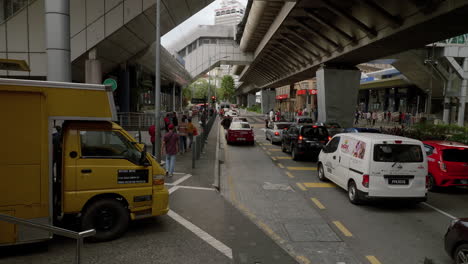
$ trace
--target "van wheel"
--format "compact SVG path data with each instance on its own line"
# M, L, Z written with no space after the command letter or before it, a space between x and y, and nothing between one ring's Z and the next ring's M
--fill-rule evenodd
M436 184L435 180L432 174L429 174L428 189L429 191L434 192L438 191L440 189Z
M324 169L322 164L319 164L318 167L318 177L320 181L327 181L327 179L324 173Z
M458 246L455 251L454 254L454 259L456 264L463 264L468 263L468 244L463 244L459 246Z
M96 229L96 234L88 239L96 242L112 240L122 236L128 227L130 218L129 213L122 203L114 199L103 199L101 200L97 200L88 207L83 214L81 228L83 230Z
M357 204L362 204L362 200L360 196L359 190L358 190L354 181L350 181L350 182L348 185L348 197L351 203L358 205Z

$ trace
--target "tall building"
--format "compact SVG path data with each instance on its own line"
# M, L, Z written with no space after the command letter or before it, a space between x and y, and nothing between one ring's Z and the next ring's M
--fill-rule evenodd
M221 4L221 8L215 10L215 25L236 25L240 23L243 17L245 10L245 6L242 5L239 1L235 0L223 0Z

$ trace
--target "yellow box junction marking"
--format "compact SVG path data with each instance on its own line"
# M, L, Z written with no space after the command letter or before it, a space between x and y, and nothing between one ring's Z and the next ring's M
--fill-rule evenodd
M271 157L272 159L272 160L276 161L277 159L275 157Z
M290 160L293 158L286 156L276 156L275 158L279 159Z
M280 163L278 163L278 166L283 169L284 169L284 166Z
M311 198L312 202L314 202L315 205L320 209L325 209L325 206L316 198Z
M293 176L290 172L286 172L286 175L290 178L294 178L294 174Z
M288 170L293 170L308 171L315 171L318 169L315 167L287 167Z
M300 183L296 183L297 185L302 191L306 191L306 188Z
M307 257L300 255L302 256L297 256L296 258L300 263L305 264L311 264L311 262Z
M278 152L282 150L280 149L270 149L272 148L268 149L269 151Z
M381 264L381 262L374 256L366 256L366 257L369 261L371 264Z
M307 188L329 188L338 187L335 184L331 183L318 183L306 182L302 184Z
M333 225L334 223L336 227L342 232L344 236L348 237L352 237L353 236L351 232L339 221L333 221Z
M267 151L265 152L269 155L271 155L271 152Z

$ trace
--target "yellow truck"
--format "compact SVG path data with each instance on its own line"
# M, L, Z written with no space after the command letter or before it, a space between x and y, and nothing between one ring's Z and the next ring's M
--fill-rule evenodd
M91 238L96 241L104 241L117 238L123 234L127 228L130 220L162 215L168 212L168 191L164 184L165 171L150 154L146 152L143 144L138 144L132 136L115 123L116 115L111 88L101 85L97 85L6 79L0 78L0 138L2 142L0 149L0 213L28 220L37 223L56 225L72 218L81 230L95 229L97 234ZM23 226L11 224L0 220L0 246L33 242L51 238L51 233Z

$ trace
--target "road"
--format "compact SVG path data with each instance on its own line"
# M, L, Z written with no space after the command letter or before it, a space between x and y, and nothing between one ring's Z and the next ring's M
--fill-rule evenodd
M311 161L292 161L289 154L281 152L280 146L274 145L265 140L263 116L246 116L255 129L256 146L225 146L225 159L224 174L226 175L224 195L254 221L259 226L302 263L364 263L379 264L406 263L411 264L422 263L445 264L453 263L444 251L443 237L452 217L468 217L468 190L464 189L451 190L440 193L430 193L427 203L414 205L410 204L390 202L379 202L360 206L352 205L348 200L346 192L333 184L320 182L317 177L316 163Z

